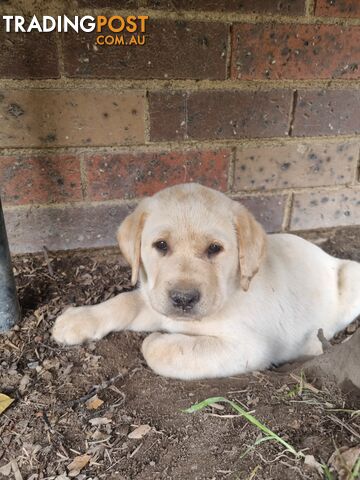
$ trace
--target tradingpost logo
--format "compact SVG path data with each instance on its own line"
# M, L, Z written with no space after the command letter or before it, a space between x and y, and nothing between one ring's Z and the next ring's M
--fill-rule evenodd
M87 33L96 32L96 44L101 45L122 45L126 46L139 45L144 45L146 41L146 29L149 16L145 15L136 15L122 16L116 15L108 17L101 15L95 17L89 15L69 17L65 15L51 17L47 15L37 18L35 14L30 20L26 20L23 16L17 15L3 15L2 18L5 23L5 30L7 33L14 32L28 33L33 32L47 33L52 32L66 32L73 31L77 33L83 32Z

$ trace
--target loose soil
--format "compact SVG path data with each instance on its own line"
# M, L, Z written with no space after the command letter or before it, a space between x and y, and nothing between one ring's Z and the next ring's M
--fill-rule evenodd
M323 384L319 390L315 379L311 379L312 384L304 384L292 373L275 370L217 380L184 382L158 377L147 367L140 353L141 342L145 335L127 332L112 334L102 341L78 347L66 348L58 346L50 339L50 330L57 316L66 305L95 304L130 289L129 270L121 265L117 252L110 250L21 256L13 259L24 320L12 331L0 336L0 392L16 399L0 418L0 478L63 480L67 478L120 480L129 479L147 480L164 479L184 480L257 479L276 480L316 479L324 477L272 440L253 446L262 435L260 431L227 407L215 405L193 414L183 413L184 409L213 395L235 400L299 451L314 456L317 461L327 464L333 452L340 447L352 447L360 444L360 416L351 412L360 408L356 396L343 393L335 385ZM332 254L360 261L360 227L328 232L314 232L303 234ZM138 440L128 436L140 425L148 426ZM354 322L336 341L341 341L356 330L359 322ZM75 458L87 454L78 460L84 465L80 472L71 463Z

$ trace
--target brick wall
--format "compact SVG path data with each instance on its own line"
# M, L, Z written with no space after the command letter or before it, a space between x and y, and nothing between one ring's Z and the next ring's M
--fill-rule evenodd
M57 14L78 15L149 14L146 46L95 46L95 34L16 34L0 32L0 183L12 252L37 251L45 245L51 249L78 248L113 245L117 225L143 196L152 194L164 186L187 181L196 181L220 190L245 203L270 231L285 231L360 224L359 141L360 125L360 2L355 0L134 0L49 1L3 0L0 4L0 13L31 15Z

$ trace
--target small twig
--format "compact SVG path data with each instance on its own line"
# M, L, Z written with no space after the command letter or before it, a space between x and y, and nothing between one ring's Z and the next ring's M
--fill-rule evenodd
M313 393L317 394L319 393L319 389L318 389L311 384L307 382L303 379L297 375L293 373L290 373L290 376L295 380L300 383L302 382L304 388L313 392Z
M334 423L336 423L341 426L347 430L353 435L359 439L360 439L360 433L352 427L349 425L343 422L337 417L334 415L331 414L326 416L331 419Z
M142 447L143 443L144 442L140 443L130 455L129 458L133 458L140 449Z
M100 440L93 440L95 441L89 440L88 443L92 445L91 446L99 444L105 443L109 441L110 438L111 440L111 436L109 436L105 438ZM106 451L107 453L107 450Z
M326 352L330 347L331 349L331 344L326 338L324 335L323 329L321 327L318 331L317 336L322 345L323 351L324 352Z
M142 456L143 455L151 449L157 442L158 441L156 441L152 443L146 450L142 452Z
M283 460L280 460L280 463L285 465L289 468L295 471L301 475L301 477L306 479L311 480L311 478L314 478L308 476L304 473L303 468L300 468L294 465L292 465L287 462Z
M55 434L62 438L64 437L63 434L54 429L49 419L46 411L42 409L41 413L41 417L48 428L50 433L54 435Z
M122 457L118 460L116 461L107 468L104 472L105 473L109 471L109 470L113 468L118 464L125 459L127 458L124 456Z
M67 402L67 403L73 407L74 407L82 403L84 403L100 391L104 390L105 389L111 385L117 380L123 378L123 374L119 374L104 382L102 384L93 386L91 389L87 394L83 396L78 399Z
M47 415L46 411L44 410L40 413L42 413L42 417L45 423L49 428L51 432L52 434L53 432L52 426Z
M211 413L207 413L204 415L209 416L216 417L224 419L241 418L238 414L234 415L228 414L221 414ZM250 414L255 413L255 410L247 412Z

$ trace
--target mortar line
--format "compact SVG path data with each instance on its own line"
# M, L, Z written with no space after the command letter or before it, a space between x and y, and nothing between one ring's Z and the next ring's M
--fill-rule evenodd
M184 141L189 141L188 130L188 99L189 93L187 90L184 94L184 116L185 126L184 137Z
M307 17L311 17L315 15L316 0L306 0L306 3L305 14Z
M63 210L68 209L86 207L107 206L111 207L120 206L134 206L144 197L138 197L130 200L125 198L118 199L104 200L86 200L66 202L52 203L43 203L45 204L34 203L17 205L3 204L4 210L11 211L20 211L35 210L54 209Z
M289 231L290 227L291 220L293 208L294 197L294 193L289 193L289 194L286 200L284 208L284 213L282 225L282 231Z
M238 147L245 148L283 146L289 145L306 144L312 145L326 143L330 144L353 143L359 143L359 136L353 135L335 135L331 136L300 137L292 136L259 138L251 138L203 140L201 141L191 139L186 141L165 141L157 142L151 141L147 143L122 145L91 145L87 146L81 145L50 147L46 146L30 147L4 147L0 148L0 156L33 155L37 156L67 153L79 154L86 153L129 153L130 150L136 153L149 152L157 153L158 150L171 151L189 151L202 149L207 150Z
M151 126L150 119L150 112L149 107L150 109L149 100L149 92L148 89L145 93L144 98L144 143L146 144L150 142L151 142L150 130Z
M89 200L88 195L88 178L87 171L85 163L85 152L84 152L80 154L80 174L83 198L85 202L85 200Z
M296 194L312 192L317 191L340 191L346 189L353 190L357 191L360 187L360 185L349 183L348 182L341 184L324 185L300 186L292 186L285 188L275 188L267 190L261 190L256 188L247 190L243 189L232 191L232 194L248 196L257 196L286 195L292 193Z
M299 91L295 90L293 92L290 109L289 115L289 119L288 136L291 137L292 137L293 125L294 125L295 117L295 113L297 104L298 96L298 92Z
M240 79L234 80L228 79L224 80L194 79L181 80L177 79L147 79L139 80L117 79L98 79L62 77L58 79L28 79L20 80L0 79L0 89L5 90L24 91L41 90L77 90L84 91L89 90L94 91L98 90L102 91L106 90L113 91L123 94L138 94L147 91L153 92L162 91L180 91L184 90L193 91L210 91L214 90L233 91L267 91L292 89L315 90L319 89L336 90L360 90L360 79L306 79L302 80L294 79L271 80L257 79L246 80Z
M185 142L181 141L166 141L160 142L152 141L147 144L110 146L94 146L89 148L101 149L102 148L119 149L123 148L125 150L139 148L139 152L143 146L156 151L157 148L166 149L178 149L191 150L195 147L202 147L205 149L210 149L214 146L226 147L241 146L245 147L248 146L266 145L270 146L274 145L306 143L312 144L319 143L330 143L359 142L359 136L353 135L323 136L308 137L294 136L290 137L286 136L280 137L271 137L263 138L259 137L253 138L249 138L223 139L225 140L213 139L205 140L201 141L196 139L189 139ZM77 148L76 146L71 148Z

